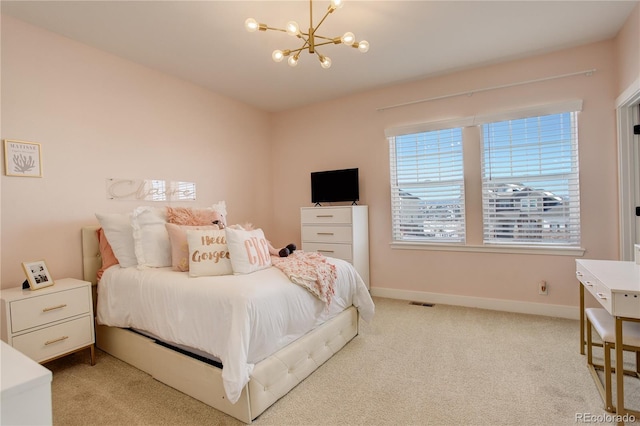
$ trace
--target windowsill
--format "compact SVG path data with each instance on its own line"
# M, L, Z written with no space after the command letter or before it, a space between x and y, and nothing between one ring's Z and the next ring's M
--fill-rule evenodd
M577 257L583 257L585 250L584 248L563 247L539 246L508 246L486 245L469 245L438 243L408 242L392 242L390 245L392 249L415 250L440 251L475 252L493 253L514 254L549 255L563 255Z

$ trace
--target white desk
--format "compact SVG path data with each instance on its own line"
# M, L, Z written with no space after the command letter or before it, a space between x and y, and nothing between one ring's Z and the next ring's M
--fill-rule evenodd
M0 424L7 425L52 425L52 409L51 390L52 372L26 356L4 342L0 340L0 360L2 377L0 395Z
M623 346L617 342L622 342L622 321L640 321L640 265L630 261L584 260L576 260L576 275L580 283L580 353L585 354L585 311L584 288L616 319L616 340L615 348L617 365L623 358ZM615 368L617 392L616 413L620 415L628 414L640 415L640 412L624 409L624 388L623 383L624 368Z

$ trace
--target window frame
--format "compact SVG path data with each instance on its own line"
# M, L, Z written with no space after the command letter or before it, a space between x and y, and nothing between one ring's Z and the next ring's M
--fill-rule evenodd
M450 127L441 129L389 137L391 175L392 175L391 193L392 211L397 213L394 217L392 231L395 236L404 232L409 235L404 241L432 242L445 241L452 244L464 244L466 240L465 218L464 165L462 142L462 127ZM441 231L452 235L435 237L439 216L453 214L457 220L443 223L451 223L451 230ZM431 210L429 200L434 198L451 199L456 208L454 210L442 209ZM430 216L433 236L428 236L426 226ZM397 156L398 150L410 150L411 155ZM414 214L418 215L419 222L411 222ZM397 167L400 162L412 164L405 167ZM420 227L421 237L416 235L416 226ZM405 136L411 136L407 141L397 141ZM443 174L439 172L444 168L449 171ZM414 198L422 201L417 203L411 202ZM430 180L433 184L425 184L425 179ZM458 148L450 149L454 144L459 144ZM394 182L404 181L401 185Z
M479 127L483 124L495 122L561 113L572 112L580 112L582 108L582 100L569 100L567 101L507 110L466 117L405 125L385 129L385 135L390 146L390 137L454 127ZM430 241L412 241L392 240L390 244L391 248L396 249L478 252L533 254L543 254L577 256L582 256L586 250L582 247L562 245L547 245L541 244L529 245L525 243L511 244L487 244L483 242L479 244L470 243L468 237L465 242L457 243ZM396 218L392 209L391 216L391 233L393 239L393 222ZM466 221L469 217L468 209L474 208L465 203L466 215ZM477 157L469 160L480 162L482 154ZM467 179L467 164L465 159L465 183ZM480 241L483 241L483 233L481 229ZM484 228L484 219L480 219L483 228ZM393 166L389 157L389 168ZM482 215L482 206L481 210L475 213ZM463 145L466 139L463 134ZM463 155L466 155L463 147ZM392 196L390 192L390 202Z

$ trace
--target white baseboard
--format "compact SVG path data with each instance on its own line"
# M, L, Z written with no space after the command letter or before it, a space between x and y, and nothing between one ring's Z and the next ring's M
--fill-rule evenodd
M371 289L371 295L379 297L412 301L424 303L442 304L477 308L518 313L548 316L578 320L580 316L579 307L575 306L557 305L499 299L486 298L435 293L401 290L375 287Z

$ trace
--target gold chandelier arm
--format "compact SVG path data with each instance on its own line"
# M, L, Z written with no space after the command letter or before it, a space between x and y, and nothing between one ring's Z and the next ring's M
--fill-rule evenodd
M284 29L279 28L271 27L261 24L261 26L259 28L260 31L272 30L284 32L286 33L287 31Z
M340 37L327 37L315 34L314 33L315 38L319 38L325 40L331 40L333 43L336 39L340 41Z
M307 49L307 44L303 45L303 46L297 49L293 49L289 51L291 55L302 51Z
M329 8L327 12L326 12L324 16L315 27L314 29L314 33L315 33L328 16L333 12L333 9ZM313 26L312 23L309 25Z
M308 36L310 36L309 35L305 33L300 33L296 36L301 39L302 39L307 47L310 43Z
M338 42L337 42L333 39L328 39L331 41L328 41L320 43L315 43L314 46L316 47L331 44L340 44L341 42L338 38Z

